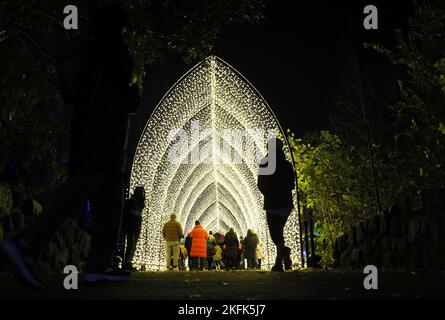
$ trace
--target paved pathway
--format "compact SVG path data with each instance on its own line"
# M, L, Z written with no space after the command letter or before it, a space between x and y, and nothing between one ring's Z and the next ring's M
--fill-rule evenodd
M49 287L45 290L33 290L23 286L11 274L0 273L0 299L148 299L165 300L188 299L196 300L209 299L232 300L236 299L251 300L298 299L325 299L329 300L356 299L417 299L422 298L445 299L445 272L418 273L404 272L381 272L379 276L379 289L368 291L363 288L364 273L354 272L326 271L328 272L307 271L279 273L246 271L221 272L157 272L135 273L131 280L125 283L88 285L80 281L78 290L72 290L68 291L63 288L63 275L49 276L44 277Z

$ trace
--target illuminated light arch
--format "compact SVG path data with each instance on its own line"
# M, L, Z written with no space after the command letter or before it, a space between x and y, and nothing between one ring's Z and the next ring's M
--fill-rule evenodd
M239 235L245 236L248 228L254 230L266 246L263 267L270 268L274 261L275 249L269 235L263 204L263 198L257 187L258 163L250 162L243 158L242 144L234 144L224 138L224 130L230 129L247 131L253 129L272 130L285 136L278 121L265 100L253 86L235 69L219 58L212 56L192 68L168 91L159 103L148 120L138 144L133 162L130 183L130 191L140 185L145 187L147 198L146 208L143 213L143 226L133 263L137 267L145 266L147 270L161 270L165 268L164 256L165 244L161 234L162 227L172 213L176 213L187 234L192 228L195 220L200 220L204 228L208 231L224 233L232 226ZM182 155L184 159L189 158L193 153L204 145L211 146L206 157L198 162L185 164L172 162L168 157L169 152L176 141L169 139L169 133L175 129L181 129L189 135L193 134L193 124L199 122L200 131L211 129L213 134L202 134L197 141L191 141ZM301 265L301 253L298 214L293 211L285 227L286 245L292 248L292 259L297 267ZM260 156L265 156L267 136L265 133L262 137L252 137ZM222 151L219 144L224 142L228 146L231 153L240 157L240 162L231 162Z

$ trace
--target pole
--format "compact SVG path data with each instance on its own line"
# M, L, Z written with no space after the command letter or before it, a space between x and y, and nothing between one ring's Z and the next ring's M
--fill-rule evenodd
M290 156L291 154L291 159L294 170L294 181L296 188L295 197L297 208L296 212L297 211L299 227L299 241L300 245L301 267L305 269L305 260L303 250L303 241L302 232L303 228L302 223L300 209L299 195L298 180L295 161L294 159L292 150L289 143L286 135L283 130L281 130L283 134L286 144L289 150Z

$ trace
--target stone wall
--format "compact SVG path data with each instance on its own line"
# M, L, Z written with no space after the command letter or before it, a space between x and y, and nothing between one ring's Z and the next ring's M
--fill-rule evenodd
M371 264L386 269L445 269L445 189L425 191L421 196L401 202L386 210L382 213L357 225L335 241L334 251L335 267L350 269L359 269L363 270L364 266Z
M43 272L62 272L66 265L75 265L79 271L84 271L89 250L90 244L90 236L78 227L77 221L69 220L58 231L42 254L38 267L38 271Z
M89 249L90 243L90 236L80 228L75 220L69 220L64 224L54 236L42 254L39 262L37 266L37 271L45 273L56 272L62 272L64 267L69 264L76 265L80 270L84 270L85 264ZM35 220L41 212L41 206L36 201L30 200L25 203L13 203L12 198L12 194L8 186L4 184L0 186L0 216L0 241L5 240L12 236L18 231L22 229Z

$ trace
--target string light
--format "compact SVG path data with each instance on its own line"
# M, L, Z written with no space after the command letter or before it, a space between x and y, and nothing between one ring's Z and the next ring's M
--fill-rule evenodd
M231 226L240 235L246 235L248 229L254 230L265 245L263 267L268 268L274 263L275 249L269 234L263 204L263 197L257 187L258 162L252 161L243 149L246 144L229 141L226 134L228 129L235 133L242 132L253 140L258 157L264 156L266 151L267 131L282 132L270 108L258 92L244 77L228 64L219 58L212 56L197 65L184 75L166 94L158 104L148 121L139 142L133 162L130 184L131 191L137 186L144 186L147 197L146 207L143 213L142 233L138 242L133 264L140 269L144 265L147 270L163 270L165 266L165 242L162 238L162 227L172 213L176 214L186 233L191 231L195 220L199 220L206 230L225 234ZM299 263L298 221L297 216L293 211L285 228L286 243L292 250L292 258L295 263ZM195 139L184 145L181 155L183 161L172 161L169 155L177 140L172 138L171 130L179 130L188 136L196 136L196 123L203 132ZM261 136L253 134L255 129L260 129L265 133ZM209 146L203 157L202 150ZM239 161L232 161L236 156Z

